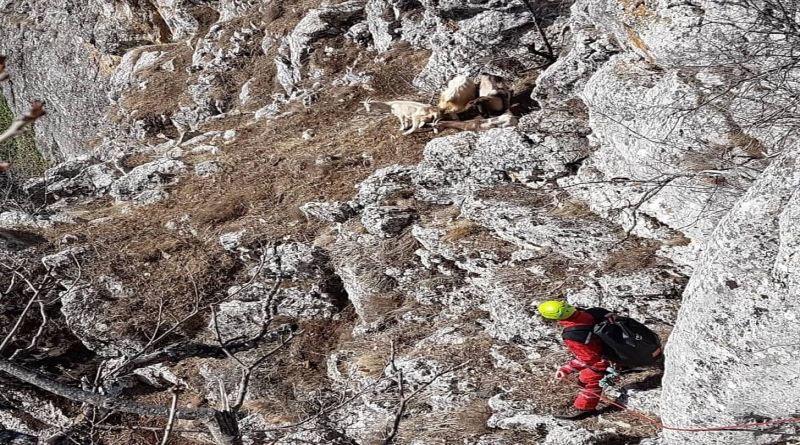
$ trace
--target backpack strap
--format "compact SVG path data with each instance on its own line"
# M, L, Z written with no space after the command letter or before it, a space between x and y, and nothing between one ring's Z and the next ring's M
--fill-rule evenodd
M575 341L581 343L588 344L593 337L594 330L594 326L590 325L586 325L584 326L576 326L564 328L562 331L562 339L565 340Z
M616 315L616 313L608 310L604 308L596 307L585 309L581 309L585 312L589 313L595 320L595 324L599 324Z

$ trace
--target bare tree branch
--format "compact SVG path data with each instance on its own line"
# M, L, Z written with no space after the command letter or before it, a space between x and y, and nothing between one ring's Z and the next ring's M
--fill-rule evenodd
M8 80L9 76L6 70L5 64L7 57L3 55L0 55L0 82Z
M5 142L21 134L25 127L31 124L41 117L45 115L46 113L44 109L44 102L40 101L34 101L28 113L16 119L8 129L4 133L0 134L0 143ZM6 163L5 167L0 168L0 170L5 170L8 166Z
M537 20L535 11L529 0L523 0L523 2L530 12L531 14L533 23L535 28L539 34L545 46L545 51L539 51L532 45L529 49L532 53L545 59L546 62L534 69L541 69L545 68L553 63L557 60L549 40Z
M34 286L28 279L18 271L14 271L14 273L19 275L26 283L33 293L22 313L17 319L15 324L0 345L0 354L14 338L16 333L34 302L36 302L43 289L52 278L52 269L48 269L39 287Z
M439 378L447 374L458 370L464 367L472 361L470 360L436 373L431 379L421 385L408 395L405 395L405 391L402 373L402 371L397 369L395 362L395 352L394 341L391 342L390 366L394 375L393 379L397 383L400 400L391 429L383 441L383 445L389 445L393 443L397 434L407 406L409 401L416 397L419 393L427 388Z

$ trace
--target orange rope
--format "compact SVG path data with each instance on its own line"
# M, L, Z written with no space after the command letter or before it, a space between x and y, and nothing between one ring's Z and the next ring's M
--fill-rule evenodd
M766 421L723 426L698 428L689 428L673 427L667 426L656 420L646 416L623 405L611 399L600 394L599 398L604 401L625 411L632 415L661 429L666 430L685 432L704 432L713 431L734 430L742 428L776 425L800 422L800 417ZM559 378L565 382L582 390L585 388L564 377Z

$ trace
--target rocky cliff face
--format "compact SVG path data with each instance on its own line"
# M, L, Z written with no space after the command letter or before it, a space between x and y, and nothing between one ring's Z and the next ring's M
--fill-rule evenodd
M17 231L2 234L7 262L35 260L53 273L50 349L25 348L31 338L21 336L16 345L29 366L45 369L69 349L87 356L85 374L106 376L98 391L140 397L141 384L163 400L169 387L181 382L195 406L216 407L235 397L243 363L227 359L217 342L249 364L275 347L286 355L263 363L236 414L245 443L361 443L578 444L779 443L781 432L659 433L620 412L577 423L557 421L551 413L571 403L572 390L550 381L552 369L566 359L555 328L535 314L536 303L550 298L623 311L670 336L663 390L657 373L628 377L610 394L672 426L710 426L789 416L800 410L792 397L793 320L800 314L793 301L797 173L795 79L796 15L769 3L579 0L572 4L510 0L478 1L208 2L160 1L150 2L3 3L3 42L14 81L5 91L18 112L32 96L44 96L52 113L35 128L43 150L71 159L23 185L37 212L4 206L0 221ZM430 99L452 75L482 72L509 77L524 111L517 128L461 133L397 135L394 120L363 113L359 99ZM3 425L24 435L44 435L69 422L61 410L34 410L16 399L10 403L25 416L2 416ZM160 345L150 335L170 329Z
M798 198L797 148L789 148L781 154L719 223L704 254L687 287L676 327L669 340L668 372L665 376L661 414L674 425L699 427L786 418L798 410L797 393L792 384L798 377L793 361L799 349L790 339L797 335L796 270L798 266L795 234ZM666 443L774 443L780 440L780 434L755 436L750 433L730 433L699 437L687 434L669 433ZM691 412L683 408L692 405Z

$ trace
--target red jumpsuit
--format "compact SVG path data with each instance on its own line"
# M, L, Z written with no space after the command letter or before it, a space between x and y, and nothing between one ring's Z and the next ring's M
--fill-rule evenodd
M605 375L609 363L601 357L603 346L599 339L592 337L588 344L572 340L564 339L565 344L575 356L571 362L560 369L567 374L580 371L579 380L584 384L584 388L574 401L574 407L580 410L588 410L595 409L598 404L602 389L599 384ZM596 320L588 313L577 310L572 316L559 322L564 328L578 326L592 326Z

